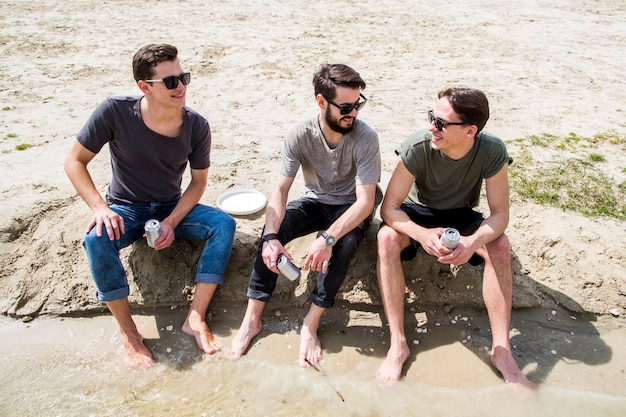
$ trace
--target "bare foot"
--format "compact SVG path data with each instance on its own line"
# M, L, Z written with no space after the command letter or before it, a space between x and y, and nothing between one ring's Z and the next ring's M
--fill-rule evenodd
M534 384L530 382L519 368L513 357L511 352L502 346L496 346L490 354L490 360L493 365L502 375L506 383L512 384L525 390L530 390L534 391L536 388Z
M211 333L206 323L203 319L193 320L188 317L182 327L183 332L194 337L199 348L205 353L212 354L220 350L222 346L221 342Z
M302 367L307 367L311 365L316 365L320 362L322 354L322 348L316 330L312 329L308 325L303 325L300 335L301 336L301 340L299 356L299 365Z
M135 336L124 336L124 345L126 352L125 362L128 367L134 369L145 369L150 367L153 365L154 361L152 354L144 344L141 335Z
M400 346L391 346L385 359L374 376L378 379L385 382L397 382L401 377L404 363L410 355L410 351L406 342L397 344Z
M229 356L230 360L237 360L244 354L252 340L256 336L261 332L262 328L262 323L260 321L247 324L243 323L234 338L232 342L231 350Z

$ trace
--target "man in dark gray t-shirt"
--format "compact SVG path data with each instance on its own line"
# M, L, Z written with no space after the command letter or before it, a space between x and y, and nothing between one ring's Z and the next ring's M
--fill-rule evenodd
M279 271L277 263L281 256L293 259L284 246L291 240L315 232L321 232L306 250L303 268L317 272L317 282L309 297L312 303L301 328L301 340L298 364L305 367L319 363L322 351L317 331L322 313L333 305L335 296L343 282L353 255L363 239L376 206L382 196L377 184L380 180L381 164L377 133L356 117L366 100L361 92L366 84L353 69L344 65L324 64L314 76L313 82L319 113L294 126L288 133L284 145L278 179L269 199L266 211L266 219L248 289L248 304L244 320L232 343L231 359L237 359L245 352L251 341L262 329L261 316L265 306L271 299ZM287 203L289 191L300 167L305 181L305 196Z
M393 381L400 379L403 367L410 354L404 328L405 279L401 261L414 258L418 245L442 263L455 265L484 263L483 286L483 298L488 311L492 332L491 360L506 382L529 388L533 386L519 368L512 355L509 337L512 301L512 280L510 243L504 233L509 221L509 200L508 167L511 162L503 142L498 138L482 131L489 117L488 99L481 91L460 86L442 91L434 109L428 112L429 128L412 135L397 148L398 162L388 186L381 209L383 224L378 233L378 256L377 275L390 332L391 341L387 356L376 375L380 380ZM457 246L451 249L440 240L445 228L456 228L461 236ZM483 180L486 186L486 196L490 211L487 218L473 209L478 205Z
M65 171L79 194L93 211L93 217L87 227L83 242L92 276L97 288L97 298L105 303L119 324L125 347L128 366L143 369L154 362L132 318L128 299L129 285L118 251L143 237L145 222L153 219L160 222L161 234L153 243L155 251L169 248L174 240L206 240L195 278L196 287L193 300L182 330L195 338L199 348L206 353L213 353L221 349L221 343L210 331L205 321L208 306L218 285L222 285L231 250L235 229L235 220L220 210L199 203L207 184L210 161L211 136L208 121L184 104L191 74L182 71L175 47L166 44L156 45L150 44L140 49L133 57L133 75L143 95L108 98L99 105L79 133L65 161ZM95 188L87 166L106 143L110 147L112 178L105 197ZM181 193L182 179L186 166L190 167L191 181Z

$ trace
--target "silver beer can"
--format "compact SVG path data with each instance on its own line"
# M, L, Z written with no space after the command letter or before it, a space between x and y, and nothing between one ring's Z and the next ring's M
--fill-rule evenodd
M152 220L147 221L144 228L147 241L148 245L153 248L156 240L158 239L162 232L162 230L159 221L154 219L150 219Z
M448 248L453 250L458 244L460 240L460 234L456 229L452 228L447 228L442 234L440 240L442 244Z
M285 256L281 254L278 258L277 262L277 266L280 271L285 277L291 281L294 281L300 277L300 269L295 265Z

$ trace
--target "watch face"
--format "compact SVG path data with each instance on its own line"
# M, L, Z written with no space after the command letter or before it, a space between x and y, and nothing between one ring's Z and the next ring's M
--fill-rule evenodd
M326 244L330 246L334 246L336 242L336 239L332 236L327 236L326 239Z

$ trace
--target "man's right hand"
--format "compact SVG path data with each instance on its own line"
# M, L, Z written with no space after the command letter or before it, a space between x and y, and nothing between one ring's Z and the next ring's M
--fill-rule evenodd
M118 214L107 207L95 211L91 220L86 229L87 234L95 225L96 229L97 238L102 236L102 227L105 227L109 240L116 240L120 239L120 236L125 233L123 218Z
M267 268L276 273L280 273L280 272L277 266L277 258L282 254L292 261L292 257L287 252L281 242L277 239L273 239L263 243L262 254L262 258Z

